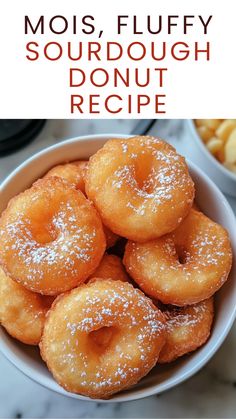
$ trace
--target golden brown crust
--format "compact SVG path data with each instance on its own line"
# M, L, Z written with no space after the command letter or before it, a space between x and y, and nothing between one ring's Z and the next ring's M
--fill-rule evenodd
M91 281L95 278L99 278L101 280L107 279L118 280L125 282L129 281L129 277L125 269L121 259L117 256L113 255L105 254L99 265L93 274L90 276L89 281Z
M30 291L18 284L6 275L0 267L0 322L10 335L23 343L31 345L38 345L40 341L45 320L46 314L50 307L53 301L52 297L42 296Z
M153 241L141 244L129 241L126 247L125 253L123 261L128 273L146 294L166 304L171 304L179 306L190 305L211 297L227 280L232 264L232 252L228 234L224 228L211 220L200 212L192 209L188 216L174 232Z
M87 170L88 161L80 160L82 161L76 161L69 163L62 164L55 166L47 172L44 178L46 178L54 176L62 178L67 181L77 189L78 189L82 192L85 193L85 181L84 183L86 168Z
M213 321L214 313L214 307L213 298L210 298L192 306L181 307L181 308L167 306L163 312L166 317L166 342L161 351L158 361L160 363L168 363L174 361L179 357L191 352L202 346L209 338Z
M141 291L133 288L130 284L118 281L104 280L83 285L56 299L47 317L40 346L42 356L57 382L68 391L95 398L108 398L113 394L138 382L155 364L165 341L165 320L163 315Z

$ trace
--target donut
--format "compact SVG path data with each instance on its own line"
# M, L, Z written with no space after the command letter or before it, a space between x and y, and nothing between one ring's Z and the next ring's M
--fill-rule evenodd
M165 342L165 317L142 292L126 282L104 280L83 285L57 298L48 314L40 344L41 354L56 381L68 391L93 398L104 399L136 383L149 372L156 363L160 352Z
M53 297L44 296L30 291L14 281L4 273L3 269L0 267L0 323L10 335L23 343L31 345L38 345L40 341L45 321L46 314L50 307L53 301Z
M194 185L183 157L177 154L173 147L159 138L141 136L127 139L111 139L94 155L90 157L85 179L85 186L87 195L93 202L101 216L103 223L112 231L119 235L134 241L143 242L154 239L174 230L187 215L191 208L194 197Z
M168 363L174 361L179 357L196 350L206 342L210 335L214 314L214 309L213 298L211 298L200 302L194 305L182 307L174 307L167 306L164 311L164 314L166 318L166 342L161 351L158 361L158 363Z
M71 289L84 282L99 265L105 250L105 238L101 221L91 202L87 200L83 194L61 178L50 177L38 181L29 189L12 199L0 219L0 263L10 277L32 291L48 295L55 295Z
M227 279L231 268L232 260L232 252L228 234L224 228L211 220L201 212L192 209L187 217L175 231L155 240L144 243L137 243L130 241L127 243L123 261L128 273L146 294L166 304L170 304L181 306L193 304L211 297L224 283Z
M101 280L107 279L118 280L125 282L125 281L129 281L129 278L126 272L121 259L118 256L109 254L104 254L103 258L98 267L92 275L90 281L98 278Z
M71 184L77 189L81 190L84 194L85 190L85 181L84 183L85 174L88 162L84 160L80 160L82 161L76 161L69 163L58 165L49 170L44 177L47 178L53 176L59 177L62 178L67 181Z

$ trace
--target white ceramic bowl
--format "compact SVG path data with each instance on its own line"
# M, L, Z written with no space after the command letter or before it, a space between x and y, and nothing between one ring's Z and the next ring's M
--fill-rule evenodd
M135 386L114 396L105 402L134 400L162 392L175 386L190 377L206 364L223 342L231 327L236 314L236 271L234 266L230 278L217 295L216 300L216 312L213 330L210 338L206 345L191 355L167 366L159 366L153 369L150 374ZM110 134L111 135L88 136L68 140L46 149L35 155L20 166L5 180L0 189L0 213L6 206L10 198L22 191L54 165L70 160L87 158L98 150L108 139L121 136ZM57 384L40 358L38 349L21 344L9 336L4 330L0 327L0 350L15 366L29 377L44 386L61 394L86 401L86 397L68 393ZM189 161L189 167L196 186L198 203L204 212L213 219L226 227L230 233L234 252L234 256L236 260L236 222L233 212L221 192L205 174Z
M187 120L188 125L199 151L201 154L200 160L199 158L201 168L205 171L208 175L220 188L224 192L232 196L236 197L236 174L227 169L215 158L211 154L201 139L198 133L195 125L194 120L190 119L191 120Z

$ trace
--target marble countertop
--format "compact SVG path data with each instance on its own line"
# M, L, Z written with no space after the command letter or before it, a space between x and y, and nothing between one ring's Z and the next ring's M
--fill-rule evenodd
M93 402L84 402L61 396L48 390L33 382L16 369L0 354L0 418L116 418L236 418L236 363L235 359L236 347L236 323L221 348L210 362L196 375L186 382L171 390L160 395L133 402L105 404ZM137 120L49 120L38 138L26 147L11 155L0 159L0 181L4 179L16 166L37 151L62 139L78 135L110 132L127 134L135 127ZM149 132L154 135L158 135L173 143L180 152L184 150L189 158L192 151L192 145L189 130L184 120L162 120L157 122ZM235 212L236 214L236 199L227 197Z

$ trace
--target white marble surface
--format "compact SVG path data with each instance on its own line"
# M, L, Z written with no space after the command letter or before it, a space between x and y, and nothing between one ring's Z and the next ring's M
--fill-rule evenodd
M107 418L236 418L236 326L234 325L227 339L219 351L203 370L191 379L168 392L160 395L133 402L106 404L101 404L93 402L83 402L64 397L51 392L34 383L11 365L0 354L0 418L7 418ZM0 181L14 168L29 156L48 145L55 143L60 139L78 135L107 132L120 133L129 133L137 121L112 120L94 121L71 121L49 120L43 131L37 139L25 148L7 157L0 158ZM167 139L188 156L194 155L194 148L188 128L184 121L170 120L162 120L157 122L150 132ZM232 206L236 212L236 200L228 198Z

